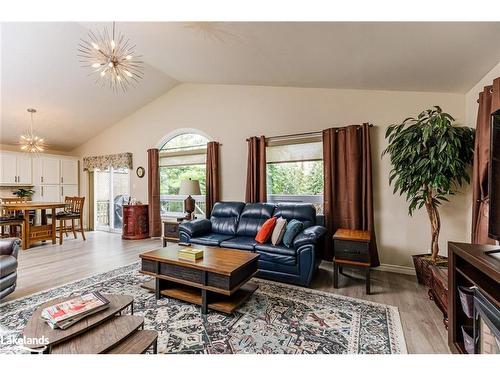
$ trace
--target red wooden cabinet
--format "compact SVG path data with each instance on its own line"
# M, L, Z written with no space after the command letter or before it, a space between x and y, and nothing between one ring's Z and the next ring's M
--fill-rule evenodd
M133 240L149 238L149 228L148 209L148 205L123 205L123 227L122 238L128 240Z

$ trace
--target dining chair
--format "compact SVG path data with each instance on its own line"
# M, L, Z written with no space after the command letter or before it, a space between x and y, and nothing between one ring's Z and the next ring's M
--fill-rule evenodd
M1 202L8 204L20 204L28 202L26 197L16 197L14 198L1 198ZM12 215L16 217L17 218L23 219L24 217L24 211L20 210L12 210ZM30 211L30 223L31 225L35 225L36 217L35 211Z
M63 211L56 213L56 220L59 221L59 241L61 245L63 242L63 236L68 234L68 232L72 232L76 240L77 236L77 232L81 232L83 240L86 240L83 225L83 209L85 197L69 197L65 197L65 202L67 205ZM79 221L79 226L78 229L75 225L75 221ZM66 222L71 220L71 226L67 226ZM51 214L46 216L52 220L53 219Z
M24 239L24 221L22 217L16 216L16 211L6 208L0 208L0 235L2 238L16 236ZM0 198L0 204L5 203L9 203L7 200L11 198ZM5 233L5 228L8 227L8 234Z

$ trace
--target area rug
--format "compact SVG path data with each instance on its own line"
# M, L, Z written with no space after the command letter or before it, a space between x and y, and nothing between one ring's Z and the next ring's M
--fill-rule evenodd
M253 279L260 287L237 312L231 315L211 311L203 317L198 306L165 297L156 301L154 294L139 286L152 278L139 273L139 262L133 264L1 304L0 309L0 353L28 353L21 347L16 345L16 339L22 338L22 331L37 305L56 297L96 290L106 293L128 294L134 296L134 314L144 316L146 329L153 329L159 332L158 353L214 354L221 353L331 354L351 354L356 353L379 354L397 354L407 352L398 310L396 307L260 279Z

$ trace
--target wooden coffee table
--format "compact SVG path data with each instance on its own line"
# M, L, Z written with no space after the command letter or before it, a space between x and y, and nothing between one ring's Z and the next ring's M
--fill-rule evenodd
M195 261L182 260L178 258L178 250L184 246L173 245L141 254L142 266L141 272L155 277L155 282L143 286L155 291L157 300L165 296L200 305L202 314L207 314L208 308L229 314L235 311L259 286L249 281L257 272L259 255L251 252L195 245L191 247L204 250L203 258Z
M25 346L35 351L39 351L43 353L72 354L126 353L131 354L141 354L145 352L153 345L156 354L157 331L143 330L144 322L144 317L129 315L121 315L128 307L133 315L133 297L124 295L103 294L110 302L108 308L87 317L66 329L51 329L47 323L41 319L42 310L47 307L64 301L73 297L62 297L46 302L37 308L28 322L23 333L27 343ZM47 339L43 345L39 344L42 338Z

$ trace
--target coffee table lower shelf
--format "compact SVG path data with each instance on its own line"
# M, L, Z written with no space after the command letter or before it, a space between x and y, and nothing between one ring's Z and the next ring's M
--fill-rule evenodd
M234 293L230 296L220 294L211 292L207 292L208 303L207 306L210 309L228 314L232 314L238 307L250 297L253 292L258 289L258 285L256 283L249 281ZM163 296L173 298L198 305L202 307L202 289L175 283L169 281L168 286L164 287L159 293ZM152 280L143 284L142 287L151 291L155 292L155 280Z

